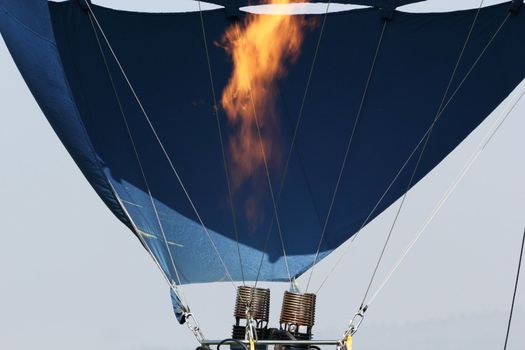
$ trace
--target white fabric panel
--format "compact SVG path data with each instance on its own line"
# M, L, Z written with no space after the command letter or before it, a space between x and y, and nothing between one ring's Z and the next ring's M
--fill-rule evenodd
M412 4L399 7L397 10L410 13L429 13L448 12L472 9L477 9L483 1L479 0L458 0L454 1L432 0L428 0L421 2ZM510 0L484 0L482 6L485 7L494 5L502 3L510 3Z
M198 1L188 0L92 0L93 4L115 9L137 12L149 12L153 13L170 12L193 12L199 10ZM424 13L447 12L472 9L476 9L480 6L481 0L458 0L454 1L432 0L427 0L421 2L399 7L397 10L410 13ZM267 5L249 6L241 8L241 10L252 13L267 14L321 14L326 12L326 3L295 3L293 4ZM366 6L343 4L335 2L330 3L329 12L338 12L366 8ZM483 7L491 6L497 4L508 2L510 0L483 0ZM218 5L201 1L201 6L202 10L210 10L220 8ZM72 1L70 0L48 0L56 2Z
M93 4L109 8L134 12L161 13L193 12L198 11L199 9L197 1L189 0L92 0ZM202 10L212 10L222 7L214 4L201 1L201 6ZM54 2L62 2L69 1L71 0L48 0Z
M292 4L264 5L242 7L241 10L252 13L263 14L322 14L326 13L328 3L294 3ZM328 13L347 11L358 9L367 8L367 6L353 5L337 3L330 3L328 9Z

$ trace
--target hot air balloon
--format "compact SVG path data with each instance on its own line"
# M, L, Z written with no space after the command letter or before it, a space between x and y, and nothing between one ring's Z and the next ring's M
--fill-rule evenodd
M525 79L525 47L521 44L525 33L525 11L521 0L450 11L414 14L403 9L424 0L339 0L337 4L321 3L315 13L256 14L247 12L246 5L282 5L293 1L207 0L214 5L191 12L147 13L116 10L94 5L90 0L52 1L0 0L0 31L18 67L45 116L89 183L116 217L133 232L168 283L177 320L187 324L204 350L214 345L265 350L270 344L289 349L313 349L326 344L350 350L352 339L376 294L369 289L344 335L333 340L316 340L311 334L315 321L316 287L309 285L317 263L342 244L355 238L367 224L405 194L452 152ZM235 323L232 334L220 340L205 339L181 291L186 284L230 281L236 289ZM284 295L279 325L268 325L270 291L257 285L263 281L291 283ZM299 289L293 281L304 274L308 278L305 288Z

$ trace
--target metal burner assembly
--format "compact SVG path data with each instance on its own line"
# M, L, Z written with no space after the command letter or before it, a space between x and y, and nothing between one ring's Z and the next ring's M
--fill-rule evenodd
M247 334L249 322L252 322L254 333L254 338L259 340L268 339L269 332L268 328L268 324L270 308L270 289L258 288L246 286L241 286L237 288L237 293L234 314L236 321L233 327L232 336L233 339L243 340L247 338ZM257 346L257 349L266 349L266 346ZM234 345L231 349L237 349Z
M315 321L315 317L316 295L312 293L304 293L304 294L285 291L284 294L279 323L280 323L280 329L288 339L299 340L312 340L312 331ZM308 346L302 347L294 346L293 349L298 348L308 348ZM292 349L291 347L285 346L281 349Z
M316 295L312 293L301 293L285 291L283 297L281 312L279 320L279 328L268 328L270 308L270 289L240 286L237 291L234 314L235 320L232 333L232 339L221 341L224 345L228 344L232 350L238 350L251 349L264 350L268 349L268 345L275 345L274 350L294 350L313 349L317 348L312 340L312 330L315 320ZM216 342L208 342L210 346Z

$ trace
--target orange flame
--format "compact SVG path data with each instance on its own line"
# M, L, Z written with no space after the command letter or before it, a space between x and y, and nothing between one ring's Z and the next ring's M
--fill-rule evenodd
M264 165L264 156L269 163L279 162L281 158L275 112L276 82L286 74L286 63L293 62L298 58L303 40L303 32L306 22L303 16L293 15L273 15L247 15L245 22L232 25L223 36L221 44L233 60L233 70L229 81L222 94L221 102L230 122L237 130L236 136L230 139L228 146L232 161L232 181L234 187L238 187L246 178L260 174ZM287 4L293 0L270 0L269 4Z

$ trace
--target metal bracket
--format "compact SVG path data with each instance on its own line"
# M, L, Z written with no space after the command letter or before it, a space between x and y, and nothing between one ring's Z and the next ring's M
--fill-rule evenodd
M76 0L76 1L83 11L88 12L90 11L90 6L92 6L92 4L91 0Z
M246 308L246 332L245 336L246 338L249 342L249 346L250 350L255 350L255 343L257 339L257 335L254 324L255 322L252 315L251 309L249 305L247 305Z
M386 7L381 7L379 8L380 14L382 20L389 21L393 19L395 10L395 7L391 6L384 6Z
M241 12L239 9L239 5L238 5L236 0L225 0L224 4L224 8L226 15L226 17L230 20L234 21L238 20L241 14Z
M193 334L197 340L201 345L203 345L204 337L197 322L195 318L191 312L185 312L184 315L186 322L185 322L188 328Z
M368 306L366 305L361 305L357 313L353 316L352 320L351 320L347 330L344 334L345 339L348 335L354 336L353 335L358 331L359 327L364 319L364 315L367 310Z
M340 340L255 340L254 343L256 345L276 345L293 346L304 347L316 345L318 346L327 345L336 345L340 344ZM221 343L225 345L237 345L239 342L249 346L249 340L211 340L207 339L203 340L201 344L204 346L209 345L217 345Z
M512 0L510 11L511 13L515 14L519 13L523 6L524 2L524 0Z

